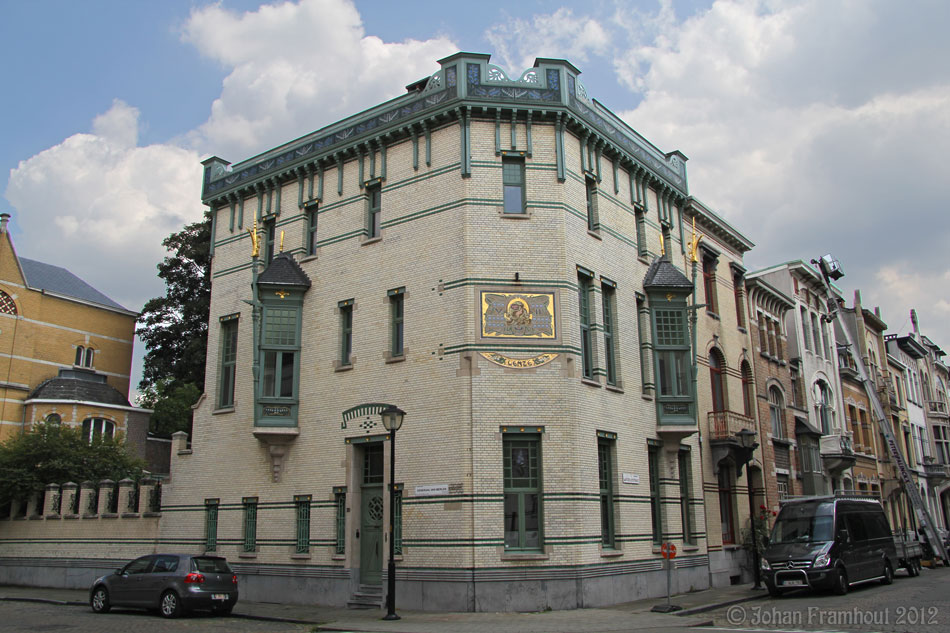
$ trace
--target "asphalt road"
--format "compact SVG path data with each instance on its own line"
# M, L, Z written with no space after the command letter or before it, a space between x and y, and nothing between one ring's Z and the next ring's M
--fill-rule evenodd
M0 632L75 633L174 633L178 632L199 633L264 633L291 632L302 633L312 631L315 627L311 625L288 624L231 617L215 617L200 613L190 614L175 620L164 619L155 614L141 611L114 609L109 614L95 614L86 606L70 606L42 603L3 601L0 605Z

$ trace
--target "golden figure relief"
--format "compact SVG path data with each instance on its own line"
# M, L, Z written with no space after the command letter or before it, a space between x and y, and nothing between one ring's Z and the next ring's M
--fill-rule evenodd
M689 252L692 262L699 262L698 253L698 248L703 236L701 234L697 234L695 224L695 216L692 221L692 236L689 243Z
M489 292L481 292L482 337L556 339L554 307L554 293L523 293Z
M260 236L258 232L257 222L256 218L253 225L253 229L248 227L247 232L250 234L252 251L251 254L255 258L259 256L260 246Z
M282 229L280 233L279 248L279 252L283 252L284 248L284 232Z

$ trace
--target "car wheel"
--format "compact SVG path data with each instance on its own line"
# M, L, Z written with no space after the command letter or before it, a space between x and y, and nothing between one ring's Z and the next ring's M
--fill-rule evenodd
M106 613L110 611L111 607L108 591L105 586L101 586L96 587L90 599L90 606L95 613Z
M893 583L894 573L890 562L885 560L884 567L883 577L881 583L884 585L889 585Z
M848 593L849 588L848 577L845 569L841 566L838 570L833 589L834 593L840 595L844 595Z
M160 602L160 612L163 617L168 618L176 618L180 616L182 610L179 596L173 591L169 590L162 594Z
M226 616L231 614L234 605L229 605L227 606L215 607L212 611L214 615L222 616Z

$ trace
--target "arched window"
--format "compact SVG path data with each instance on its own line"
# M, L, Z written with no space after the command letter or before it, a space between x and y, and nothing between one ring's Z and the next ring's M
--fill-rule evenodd
M743 396L744 413L747 417L754 418L755 396L754 381L750 364L746 361L742 361L741 368Z
M85 348L82 346L77 346L76 350L75 355L74 365L78 366L82 366L84 358L84 354Z
M831 434L833 409L830 390L824 381L819 380L816 384L817 411L822 433L826 435Z
M781 439L786 438L784 403L784 397L779 387L772 385L768 391L770 416L773 437Z
M17 315L17 311L15 302L11 296L0 289L0 313L12 315Z
M45 417L44 422L48 425L59 425L61 422L61 416L56 413L50 413Z
M724 359L721 353L717 348L710 351L708 361L709 361L711 385L713 411L720 412L726 410L724 373L725 371L725 364Z
M93 367L94 351L91 347L85 350L85 354L83 366L89 368Z
M82 425L84 439L90 443L97 439L110 439L114 437L115 425L112 421L100 418L87 418Z

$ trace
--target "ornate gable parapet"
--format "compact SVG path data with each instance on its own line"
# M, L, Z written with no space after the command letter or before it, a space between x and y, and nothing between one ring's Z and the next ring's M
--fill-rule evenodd
M715 237L721 242L727 245L740 255L752 249L754 244L719 215L710 209L695 197L689 195L684 217L684 222L695 219L698 228L707 234Z
M241 196L254 196L258 182L286 182L323 166L328 167L358 157L368 143L383 147L400 139L422 134L448 121L473 116L495 116L503 110L506 114L558 122L595 143L604 153L648 181L668 198L681 203L688 193L685 164L687 157L678 151L662 152L597 101L590 98L578 77L580 71L566 60L538 58L533 66L514 78L489 60L491 55L461 52L439 60L441 68L429 77L409 85L405 94L249 159L233 165L217 156L204 160L203 201L213 207L222 206Z

